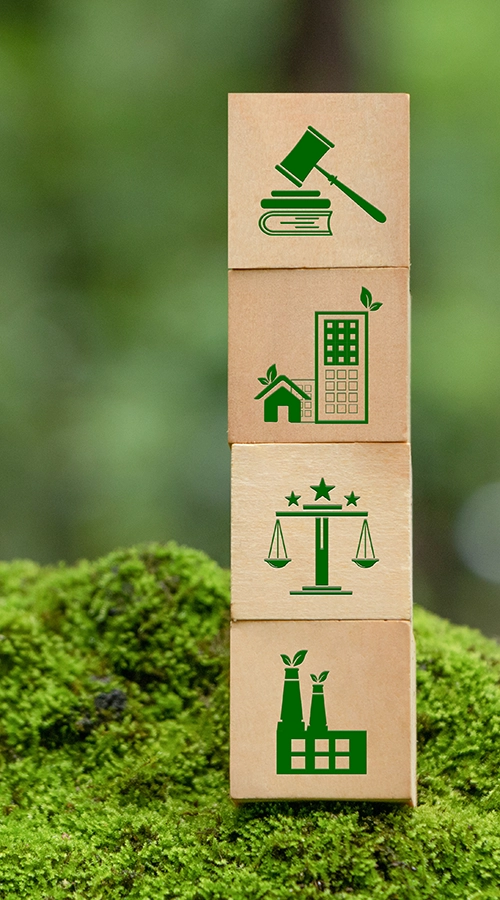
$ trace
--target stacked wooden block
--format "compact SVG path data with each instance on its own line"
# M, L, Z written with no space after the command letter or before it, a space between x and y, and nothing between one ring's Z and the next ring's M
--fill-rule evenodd
M229 97L229 436L232 454L231 796L235 799L365 799L416 802L414 652L411 622L411 482L409 432L409 357L408 96L400 94L240 94Z

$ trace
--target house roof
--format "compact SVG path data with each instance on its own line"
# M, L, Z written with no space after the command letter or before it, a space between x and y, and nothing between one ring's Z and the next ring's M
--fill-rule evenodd
M310 395L307 394L290 379L284 375L280 375L270 384L265 387L254 399L260 399L270 392L275 390L280 384L284 383L294 392L299 395L303 400L310 400Z

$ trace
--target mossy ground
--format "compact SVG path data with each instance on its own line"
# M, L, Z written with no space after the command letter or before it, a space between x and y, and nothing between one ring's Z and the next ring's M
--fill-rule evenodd
M307 898L461 898L500 898L500 648L474 631L453 626L421 610L416 611L415 626L418 649L419 728L419 807L412 809L386 804L348 803L254 803L235 808L228 798L227 675L228 575L202 554L169 543L119 551L93 563L44 570L27 561L0 565L0 899L89 900L96 898L215 900Z

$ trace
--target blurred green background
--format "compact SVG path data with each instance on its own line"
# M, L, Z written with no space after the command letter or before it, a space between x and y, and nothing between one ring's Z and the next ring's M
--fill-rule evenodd
M226 96L228 91L410 91L412 98L413 422L416 600L442 614L500 636L500 282L499 0L342 0L252 0L182 0L3 0L0 19L0 556L51 562L101 554L118 545L173 538L205 550L226 566L229 561L229 452L226 445Z

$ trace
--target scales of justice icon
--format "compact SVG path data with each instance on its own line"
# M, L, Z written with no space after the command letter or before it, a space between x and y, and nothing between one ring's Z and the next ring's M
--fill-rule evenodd
M331 518L363 518L356 553L351 562L364 569L372 568L379 560L375 554L368 522L368 511L346 508L352 506L356 507L359 498L352 492L344 497L347 501L345 509L342 504L324 504L316 503L299 505L300 496L292 492L287 499L290 505L298 508L275 512L276 520L274 527L268 556L264 561L275 569L284 568L291 560L287 553L281 522L281 518L315 518L315 585L303 586L301 590L291 590L289 594L302 596L325 595L331 596L342 595L352 595L352 590L343 590L341 586L329 584L329 523ZM316 491L316 501L323 498L329 500L333 485L326 485L323 477L319 484L311 487Z

